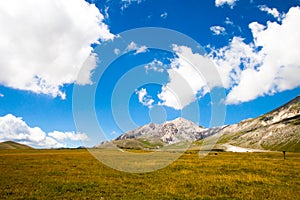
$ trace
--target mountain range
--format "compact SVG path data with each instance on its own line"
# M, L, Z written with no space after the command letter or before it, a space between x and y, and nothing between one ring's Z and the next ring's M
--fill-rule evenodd
M98 148L111 147L111 142L119 148L130 149L177 149L190 147L192 149L200 149L207 144L213 144L215 150L230 151L247 151L251 152L256 151L289 151L300 152L300 96L297 97L283 105L271 111L256 118L244 120L236 124L226 125L220 127L206 128L197 125L189 120L182 118L178 118L171 121L167 121L161 124L150 123L133 130L126 132L110 142L104 142L97 146ZM10 141L0 143L0 149L31 149L32 147Z
M206 128L199 126L188 120L183 118L178 118L171 121L167 121L161 124L150 123L128 132L121 135L111 142L120 148L135 149L158 149L170 146L178 146L189 143L192 146L197 146L197 144L201 144L201 141L217 140L215 147L216 148L229 151L262 151L266 150L277 151L300 151L300 96L297 97L285 104L267 113L256 118L244 120L236 124L221 126L223 127Z

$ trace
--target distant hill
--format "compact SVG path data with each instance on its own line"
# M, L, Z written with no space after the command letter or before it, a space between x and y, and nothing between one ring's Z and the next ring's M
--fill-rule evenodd
M1 142L0 145L0 149L34 149L31 147L26 145L11 141L7 141L5 142Z
M259 149L263 150L290 151L295 151L300 152L300 95L292 100L285 104L275 109L274 110L256 118L244 120L237 124L230 125L224 128L218 133L219 139L218 143L223 145L223 147L230 145L247 148Z

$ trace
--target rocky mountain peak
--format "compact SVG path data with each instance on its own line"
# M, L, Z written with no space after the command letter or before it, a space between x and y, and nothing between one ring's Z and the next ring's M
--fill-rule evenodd
M204 137L203 132L205 129L184 118L176 118L176 119L159 124L152 123L139 127L136 129L128 132L118 137L116 140L135 139L145 139L159 141L165 144L172 144L185 141L192 141L200 139Z

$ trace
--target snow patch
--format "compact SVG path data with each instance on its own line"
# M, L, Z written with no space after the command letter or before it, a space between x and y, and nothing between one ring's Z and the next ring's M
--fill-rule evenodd
M247 148L239 147L227 144L223 145L226 147L226 151L235 152L266 152L266 150L255 149Z

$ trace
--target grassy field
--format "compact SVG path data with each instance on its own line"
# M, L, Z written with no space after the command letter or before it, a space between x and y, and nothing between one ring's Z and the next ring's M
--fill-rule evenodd
M0 150L0 199L294 199L300 199L300 153L288 153L285 161L281 152L263 153L228 153L224 152L212 153L208 156L200 159L196 151L190 151L181 156L178 160L167 167L157 171L149 173L134 174L122 172L110 168L97 161L86 149L72 150Z

